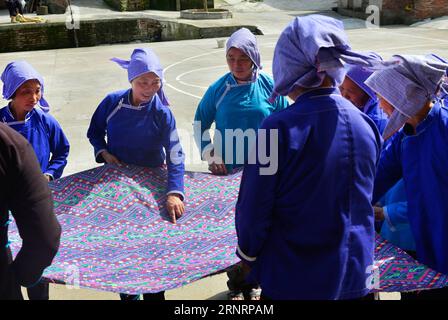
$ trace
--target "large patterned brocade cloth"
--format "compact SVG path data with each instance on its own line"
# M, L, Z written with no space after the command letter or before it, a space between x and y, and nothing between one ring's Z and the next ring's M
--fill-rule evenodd
M186 212L175 224L171 223L164 208L165 201L166 171L161 168L153 169L130 166L121 167L106 165L53 181L49 184L53 192L55 211L63 229L60 249L52 265L44 272L44 277L51 282L120 293L135 294L157 292L176 288L215 273L221 272L239 261L235 253L237 241L234 224L234 210L237 199L241 177L240 170L227 176L214 176L210 174L189 172L185 173ZM410 257L394 246L377 237L375 258L378 269L374 269L372 280L373 291L404 291L442 287L448 285L447 277L418 264ZM17 253L22 243L16 228L12 223L9 234L13 252Z
M390 292L401 292L434 289L448 286L448 276L437 272L419 263L400 249L377 235L376 238L375 261L375 267L379 267L378 271L379 281L375 278L375 271L372 277L372 283L373 291Z
M63 230L60 249L51 267L46 269L44 276L52 281L87 288L132 294L157 292L178 287L203 277L223 270L239 261L235 255L236 239L234 224L234 208L239 190L240 172L223 178L201 173L185 173L186 212L175 224L171 223L165 209L166 170L126 166L122 167L107 165L56 180L50 184L53 194L55 211ZM21 246L17 232L10 232L10 238L16 250Z

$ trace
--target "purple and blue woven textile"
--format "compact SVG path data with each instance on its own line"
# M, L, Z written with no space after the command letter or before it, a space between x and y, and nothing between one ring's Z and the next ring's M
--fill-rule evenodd
M60 249L51 266L45 270L44 277L50 282L76 285L80 287L129 294L151 293L177 288L212 274L221 272L240 261L235 254L237 241L234 224L234 209L237 199L242 172L236 172L227 176L215 176L210 174L189 172L185 173L186 212L175 224L171 223L164 207L166 199L166 170L126 166L121 167L106 165L50 182L50 186L53 192L55 212L63 230ZM444 287L448 285L448 277L432 270L418 263L401 250L377 236L375 258L379 281L372 291L409 291ZM21 245L21 240L14 224L11 224L9 235L13 252L17 252Z

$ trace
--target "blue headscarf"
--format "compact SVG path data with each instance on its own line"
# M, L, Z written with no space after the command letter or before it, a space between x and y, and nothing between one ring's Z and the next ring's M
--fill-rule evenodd
M1 76L1 79L3 83L3 98L7 100L11 99L19 87L27 81L30 80L36 80L40 83L41 89L41 98L38 103L41 109L48 113L49 109L49 105L44 97L44 81L42 77L28 62L24 61L15 61L8 64L5 69Z
M371 100L378 101L377 97L374 91L364 83L373 73L373 71L368 69L361 66L353 65L347 65L346 70L347 71L346 76L350 79L364 91L368 95L370 99L366 104L369 104ZM375 59L382 60L381 56L373 52L369 52L365 54Z
M133 51L131 56L131 60L123 60L116 58L112 58L111 61L113 61L128 71L128 79L130 83L136 78L146 73L153 72L161 79L162 85L157 94L161 101L164 106L169 106L168 100L163 90L163 69L157 56L151 49L147 48L138 48Z
M383 138L388 139L397 131L411 118L417 115L427 102L436 98L444 84L448 64L429 56L411 55L394 55L401 63L392 68L375 72L367 79L366 83L369 87L380 95L395 108L383 133Z
M443 99L447 99L448 97L448 68L446 71L446 77L447 81L445 81L442 83L440 96L442 100ZM434 58L444 63L447 63L448 65L448 61L445 59L435 54L430 54L426 56L430 58Z
M232 34L228 40L226 44L226 50L227 54L232 47L242 50L252 61L254 65L254 70L253 74L252 81L255 81L258 75L258 71L262 69L259 49L257 44L257 40L255 36L246 28L241 28Z
M271 97L271 101L278 95L286 96L296 87L312 88L319 87L327 75L334 80L334 85L338 86L343 82L345 75L345 70L343 62L368 68L374 69L387 67L387 64L376 58L364 55L351 51L342 22L333 18L320 15L311 15L303 17L297 17L287 26L280 36L274 52L273 67L273 72L275 84L274 93Z

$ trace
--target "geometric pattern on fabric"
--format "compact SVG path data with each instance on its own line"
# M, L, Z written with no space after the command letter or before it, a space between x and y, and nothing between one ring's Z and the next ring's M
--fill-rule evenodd
M157 292L182 286L195 280L224 270L240 261L235 254L236 238L234 223L234 209L238 194L241 172L222 177L201 173L186 172L185 177L186 211L176 224L171 223L164 207L166 199L166 170L162 168L144 168L133 166L121 166L106 165L55 180L49 184L53 194L55 212L63 230L60 249L51 266L45 270L44 276L48 281L113 292L135 294ZM12 223L9 236L12 250L16 253L22 244L16 227Z
M377 235L376 239L375 262L376 270L379 270L379 286L371 291L394 292L401 292L423 290L442 288L448 286L448 276L431 269L424 265L419 263L402 250Z
M164 208L166 197L166 170L162 168L145 168L133 166L121 166L105 165L49 182L53 195L55 212L63 230L59 251L51 266L45 270L44 277L47 281L112 292L130 294L153 293L176 288L222 271L240 261L235 252L237 241L234 223L235 208L241 177L241 170L225 176L216 176L204 173L185 172L186 213L172 225ZM372 291L394 292L441 288L448 285L448 277L436 272L417 262L403 251L376 235L375 264L372 280ZM14 255L20 249L21 239L13 222L10 227L9 238Z

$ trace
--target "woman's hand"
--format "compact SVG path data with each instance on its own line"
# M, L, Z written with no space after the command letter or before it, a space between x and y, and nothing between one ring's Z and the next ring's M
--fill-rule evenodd
M217 164L214 162L213 162L209 165L208 169L213 173L211 174L218 175L227 175L227 170L225 164Z
M385 220L384 211L383 207L374 206L374 210L375 220L378 221L383 221Z
M101 155L107 164L123 165L122 164L122 163L118 158L111 154L107 151L103 151L101 154Z
M222 159L214 157L214 150L212 150L209 155L206 159L207 160L209 164L208 169L215 175L227 175L227 170L225 165Z
M169 194L167 198L166 204L166 208L170 217L172 222L176 224L176 220L181 217L184 213L185 211L185 207L180 195L178 194Z

